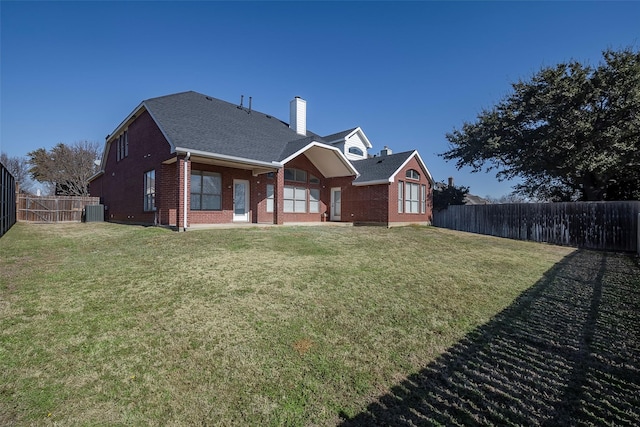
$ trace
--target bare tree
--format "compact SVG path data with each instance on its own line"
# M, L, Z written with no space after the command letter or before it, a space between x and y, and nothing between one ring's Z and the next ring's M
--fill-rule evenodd
M30 167L29 172L32 178L43 183L49 183L55 186L55 193L60 195L83 196L88 196L88 190L89 178L98 170L95 162L99 154L100 145L96 142L81 141L69 146L63 143L59 143L49 151L43 148L28 153Z
M29 175L29 162L27 158L18 156L9 156L3 152L0 155L0 161L14 177L17 183L19 183L20 189L28 192L32 185Z

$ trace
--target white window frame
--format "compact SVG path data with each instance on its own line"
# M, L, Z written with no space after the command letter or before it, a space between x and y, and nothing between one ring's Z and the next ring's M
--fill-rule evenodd
M403 213L404 211L404 197L403 199L404 182L400 179L398 182L398 213Z
M320 213L320 189L316 188L310 188L309 191L309 213ZM314 194L315 192L316 196L314 198Z
M156 196L155 174L155 170L151 170L144 173L144 198L143 203L145 212L152 212L156 210L155 200Z
M270 213L274 212L274 188L275 188L273 184L267 184L266 189L266 212Z
M283 198L284 202L283 211L286 213L306 213L307 201L307 189L303 187L292 186L290 185L285 185L283 188Z
M192 187L190 190L190 195L191 199L190 204L190 210L199 211L222 211L222 178L220 173L211 172L200 170L195 170L195 169L191 171L191 179L196 176L200 177L200 192L194 192ZM219 185L220 193L203 193L203 186L204 176L209 176L216 177L219 181ZM202 201L204 196L211 196L219 198L219 208L209 209L202 209ZM199 197L199 208L194 208L192 204L193 204L194 197Z
M406 173L406 178L409 179L416 180L420 180L420 175L418 171L414 169L409 169Z
M422 184L421 187L421 214L425 214L426 212L426 185Z
M405 182L405 213L412 214L416 214L420 213L420 205L419 207L420 199L420 185L416 183L410 182Z

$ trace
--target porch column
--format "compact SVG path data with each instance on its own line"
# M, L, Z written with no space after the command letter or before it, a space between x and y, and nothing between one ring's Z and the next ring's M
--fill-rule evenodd
M177 196L177 227L179 231L186 231L186 230L190 224L189 216L188 218L190 199L190 164L188 155L178 157L176 170L177 174L176 182L178 186Z
M274 198L274 202L273 223L277 225L282 225L284 221L284 212L283 208L284 204L284 200L283 196L284 190L284 168L279 168L275 173Z

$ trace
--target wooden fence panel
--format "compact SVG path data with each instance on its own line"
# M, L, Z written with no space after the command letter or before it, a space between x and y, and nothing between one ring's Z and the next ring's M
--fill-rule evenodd
M82 214L83 210L86 205L95 205L99 204L99 197L56 196L36 196L20 194L17 206L18 220L23 221L52 223L73 221L78 222L82 220Z
M619 202L582 202L523 204L471 205L451 206L446 210L434 212L433 225L438 227L521 240L527 240L592 249L635 252L640 247L639 236L640 201L623 201Z

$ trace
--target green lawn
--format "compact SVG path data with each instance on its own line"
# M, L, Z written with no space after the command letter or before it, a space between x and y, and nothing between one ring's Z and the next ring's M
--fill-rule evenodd
M382 228L366 227L282 227L202 230L178 233L163 229L101 223L50 225L17 223L0 241L0 425L334 425L357 415L399 383L420 372L468 334L491 321L556 264L572 253L574 249L460 233L429 227Z

